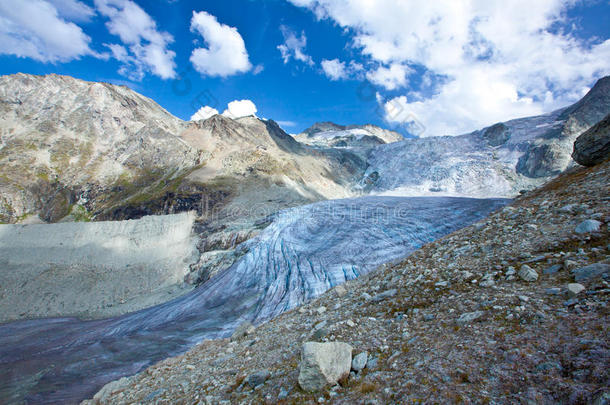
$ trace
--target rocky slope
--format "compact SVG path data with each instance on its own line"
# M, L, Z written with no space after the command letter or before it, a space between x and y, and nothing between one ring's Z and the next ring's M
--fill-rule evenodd
M331 122L316 123L301 133L293 136L295 139L304 144L320 147L355 148L370 148L382 144L397 142L403 139L402 135L396 132L387 130L373 125L352 125L346 126L335 124Z
M608 399L610 349L608 345L610 253L610 159L595 167L573 169L479 222L421 248L404 261L381 267L375 272L338 287L303 306L254 328L244 328L234 339L206 340L184 355L162 361L139 374L110 383L88 403L203 403L208 404L253 403L460 403L606 403ZM353 355L366 352L358 373L353 372L338 385L310 394L299 387L299 366L303 344L309 341L333 341L349 343L354 349Z
M184 277L189 274L191 265L196 263L199 257L197 249L198 236L193 233L194 212L163 216L150 216L137 220L104 222L18 225L0 225L0 323L14 320L63 316L78 316L82 318L95 318L116 316L165 302L190 290L184 286Z
M584 98L572 106L544 115L513 120L460 136L411 139L376 147L368 157L366 175L361 183L362 189L368 192L396 195L461 195L477 197L503 196L510 197L517 195L522 189L529 190L542 184L574 164L571 158L573 143L578 136L610 113L610 76L599 80Z

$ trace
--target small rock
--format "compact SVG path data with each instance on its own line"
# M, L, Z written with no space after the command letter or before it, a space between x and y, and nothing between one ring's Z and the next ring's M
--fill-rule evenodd
M340 380L348 376L352 365L352 347L348 344L340 342L319 343L315 342L306 342L303 346L298 383L303 390L310 392L318 391L329 385L334 385Z
M268 370L259 370L253 374L249 375L246 380L246 383L252 387L253 388L255 388L265 383L265 381L269 378L271 374Z
M506 276L512 276L516 274L516 271L514 267L510 265L505 273Z
M546 293L550 295L557 295L561 293L561 288L553 287L555 288L549 288L545 290Z
M570 271L577 267L578 264L574 261L568 259L564 261L563 266L565 270Z
M473 311L475 312L464 313L458 318L456 322L459 324L466 324L471 322L483 316L485 312L481 311Z
M368 359L368 352L364 351L353 358L351 367L355 372L359 372L366 367L366 366Z
M368 301L372 299L372 296L369 294L365 292L362 294L362 298L366 301Z
M435 319L435 315L433 314L426 314L423 316L423 320L427 322L430 321L434 320Z
M321 306L316 309L316 312L320 315L326 312L327 308L325 306Z
M232 333L231 340L234 341L240 339L253 333L254 333L255 329L255 328L251 322L247 321L245 321L237 327L233 334Z
M351 319L347 321L346 324L350 327L354 327L356 325Z
M345 286L344 285L340 285L336 287L335 288L335 292L338 297L342 297L346 295L347 294L347 290Z
M523 281L530 282L536 281L538 278L538 273L533 269L527 265L523 265L519 271L518 275Z
M483 281L479 284L482 287L490 287L496 284L494 280L490 278Z
M279 400L283 400L283 399L287 398L289 393L285 388L281 387L280 390L278 397Z
M567 290L569 295L575 296L585 290L585 288L582 284L576 283L571 283L567 285Z
M375 295L372 299L373 302L380 302L386 299L394 296L398 293L396 289L392 289L385 291L382 293Z
M575 232L579 234L594 232L598 232L599 231L602 224L602 223L596 220L588 219L590 220L586 220L581 223L575 228Z
M610 264L602 263L596 263L586 266L573 270L573 273L576 281L578 282L602 276L610 272Z

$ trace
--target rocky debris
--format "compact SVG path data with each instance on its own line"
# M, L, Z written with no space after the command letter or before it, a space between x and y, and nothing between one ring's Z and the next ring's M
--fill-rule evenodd
M254 373L249 375L244 382L253 388L255 388L265 383L265 382L271 375L270 371L268 370L259 370Z
M531 282L536 281L538 278L538 273L528 265L523 265L520 269L518 273L519 277L524 281Z
M579 294L585 290L586 289L582 284L576 283L569 283L566 288L569 295L575 296Z
M598 232L602 224L602 223L596 220L589 219L582 222L575 228L575 232L581 234L583 233Z
M610 271L610 264L604 263L595 263L579 268L575 269L571 272L574 274L574 279L578 282L584 281L598 277L607 275Z
M299 386L304 390L309 392L318 391L330 385L334 385L349 375L352 363L352 348L349 344L338 342L319 343L315 342L307 342L303 345L298 380Z
M154 398L160 403L196 402L208 397L229 403L335 403L339 404L390 403L592 403L607 391L610 348L607 337L609 288L603 272L578 282L587 288L574 297L567 295L566 285L575 283L573 270L593 265L610 263L610 233L607 228L610 200L607 195L610 173L610 162L590 168L579 167L514 201L510 209L497 211L477 224L425 245L404 260L381 267L375 272L346 283L348 293L340 297L332 290L305 305L258 326L251 341L243 340L232 344L226 339L203 342L183 355L162 361L133 377L128 388L109 397L108 403L147 403L146 397L161 389L166 390ZM324 320L329 332L322 340L346 342L355 349L354 353L369 352L366 367L358 373L353 372L341 385L311 393L297 387L302 343L309 341L312 328ZM272 373L266 383L251 391L239 388L251 370L267 369ZM597 233L575 234L574 227L599 212L605 215L597 219L604 224ZM516 271L533 259L528 266L541 275L536 282L522 282ZM396 288L397 294L380 302L371 301L372 296ZM478 312L484 314L469 322L458 324L459 316ZM496 285L482 289L478 284L487 275L492 275ZM228 344L235 351L219 365L216 360L225 358ZM314 311L321 305L329 309L321 316ZM185 370L184 364L197 364L196 370ZM554 266L558 269L545 275L544 270ZM430 321L423 321L428 313L436 316Z
M354 357L352 361L351 369L355 371L355 372L359 372L365 368L368 360L368 352L364 351Z
M232 335L231 338L232 341L238 340L243 338L254 333L256 329L254 325L249 321L245 321L239 325L235 330Z
M598 123L578 137L574 143L572 158L578 163L585 166L592 166L602 162L610 156L610 113Z

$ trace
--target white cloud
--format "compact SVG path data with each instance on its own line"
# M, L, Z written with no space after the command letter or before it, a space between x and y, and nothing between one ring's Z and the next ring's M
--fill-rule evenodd
M345 62L342 62L337 59L329 60L324 59L321 63L322 68L324 72L329 79L333 81L344 79L348 77Z
M281 126L279 127L294 127L298 125L296 122L292 121L285 121L279 120L281 121L277 121L277 124Z
M428 128L424 135L458 134L515 117L549 111L572 103L581 96L583 90L601 76L610 73L610 40L606 38L584 41L556 29L549 30L559 24L570 24L565 10L580 2L573 0L511 0L478 0L466 1L444 0L377 0L372 8L369 0L288 0L295 5L310 8L319 19L329 18L354 34L353 47L361 52L371 66L385 66L368 73L368 79L386 89L396 89L407 84L408 71L403 78L400 67L410 67L427 72L426 87L433 90L432 94L407 92L404 96L386 100L400 107L403 116L415 116ZM386 118L400 122L391 113Z
M191 116L190 120L192 121L205 120L215 115L219 114L218 110L208 106L204 106L199 109L196 113Z
M250 100L236 100L228 103L228 108L224 111L222 115L234 119L249 116L256 116L257 109L254 103Z
M359 77L364 69L363 65L352 60L348 65L346 62L335 59L330 60L324 59L321 63L322 69L325 75L332 81L343 80L354 77L357 78Z
M216 17L204 11L198 13L194 12L191 22L191 31L199 33L203 38L208 48L198 48L193 51L191 55L190 60L197 71L204 75L225 77L249 71L252 68L243 38L239 33L237 29L224 24L219 23Z
M88 22L95 14L95 10L87 5L77 0L47 0L52 4L53 4L58 11L59 15L63 17L72 21L84 22Z
M285 65L293 58L298 61L303 62L312 67L315 64L311 56L310 56L305 53L305 49L307 44L307 39L303 31L300 37L296 36L295 32L281 24L280 29L284 38L284 43L276 47L280 51Z
M176 77L175 53L167 48L174 40L170 33L158 31L156 22L138 5L130 0L95 0L95 4L99 12L110 20L105 24L110 33L118 36L126 47L122 47L125 52L119 50L120 60L124 65L119 72L134 80L141 80L147 71L164 79L170 79ZM117 51L119 44L106 45L111 49L113 56L117 57Z
M408 84L407 75L413 71L408 66L397 63L393 63L388 67L380 66L375 70L367 73L367 79L373 83L388 90L393 90L404 87Z
M88 55L98 56L89 48L90 37L85 34L79 26L62 18L56 7L47 1L41 0L14 0L10 1L0 1L0 54L8 54L20 57L27 57L43 62L67 62ZM81 3L71 2L77 5Z

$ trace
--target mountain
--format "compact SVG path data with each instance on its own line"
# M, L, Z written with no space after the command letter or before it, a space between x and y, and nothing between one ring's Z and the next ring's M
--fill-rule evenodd
M531 189L544 183L574 164L571 158L573 143L578 136L610 113L610 76L599 80L583 99L571 106L545 115L512 120L459 136L410 139L376 147L368 156L366 173L359 186L367 192L398 195L461 195L477 197L513 197L523 190Z
M230 202L239 202L239 197L249 193L247 209L262 202L283 207L325 199L349 196L351 187L363 173L365 161L348 151L328 150L320 151L298 143L273 122L247 117L234 120L220 116L197 122L185 122L173 116L154 102L123 86L88 82L65 76L54 75L40 76L17 74L0 77L0 222L9 223L19 222L124 219L138 218L145 215L174 213L192 210L219 209Z
M340 125L330 122L320 122L313 125L301 133L294 136L295 139L304 144L320 147L357 148L355 147L368 148L383 144L395 142L402 140L404 138L399 133L368 124L366 125L352 125L346 126Z

